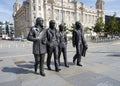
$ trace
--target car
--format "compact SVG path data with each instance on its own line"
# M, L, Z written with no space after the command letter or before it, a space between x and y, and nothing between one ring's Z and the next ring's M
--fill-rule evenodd
M5 37L6 40L11 40L11 37Z
M2 37L3 40L11 40L11 37L7 36L9 35L3 34Z
M21 41L23 39L20 37L15 37L11 39L14 41Z

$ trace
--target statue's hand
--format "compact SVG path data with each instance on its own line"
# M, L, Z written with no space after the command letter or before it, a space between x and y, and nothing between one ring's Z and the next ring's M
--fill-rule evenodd
M72 46L75 47L75 45Z
M86 43L85 48L88 49L88 45Z
M36 41L39 41L41 39L38 37L37 36Z

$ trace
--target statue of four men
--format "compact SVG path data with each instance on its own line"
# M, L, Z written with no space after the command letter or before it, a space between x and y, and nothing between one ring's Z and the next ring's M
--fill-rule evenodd
M59 31L55 28L56 24L55 20L50 20L49 24L49 28L48 29L44 29L43 24L43 18L39 17L36 20L36 24L32 27L31 28L28 35L27 39L30 41L33 41L33 52L35 60L34 69L36 74L37 72L38 66L39 64L39 71L40 75L45 76L44 69L44 64L45 54L47 51L47 66L48 70L52 70L50 65L51 63L52 52L54 55L54 59L55 71L58 72L61 70L59 66L61 65L60 60L60 56L62 51L63 53L64 63L65 67L69 67L67 60L67 38L66 34L64 30L64 25L62 24L59 25ZM82 29L82 27L81 23L77 21L75 24L76 27L75 28L73 31L73 32L72 36L73 35L72 39L73 47L76 47L76 53L74 57L73 58L73 62L75 65L76 58L77 60L77 64L78 66L82 66L81 61L81 56L85 56L86 49L88 48L87 43L86 43Z

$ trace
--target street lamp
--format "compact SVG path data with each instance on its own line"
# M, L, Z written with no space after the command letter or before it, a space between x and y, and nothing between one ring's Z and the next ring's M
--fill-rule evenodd
M64 23L63 16L63 0L61 0L62 12L62 25Z

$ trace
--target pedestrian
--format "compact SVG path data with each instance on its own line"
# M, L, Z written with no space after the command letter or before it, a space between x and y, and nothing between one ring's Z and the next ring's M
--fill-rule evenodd
M77 64L78 66L82 66L81 61L81 56L85 56L86 51L88 47L88 46L84 37L84 34L82 29L82 25L78 20L75 24L75 27L72 34L72 41L73 47L76 47L76 53L74 57L73 56L73 61L74 65L77 58Z
M47 50L46 49L46 31L43 27L43 18L39 17L36 19L36 23L33 27L32 26L30 30L27 38L28 40L33 42L33 52L35 61L34 68L36 74L37 72L38 66L39 64L40 75L45 76L44 69L44 62L45 54Z

